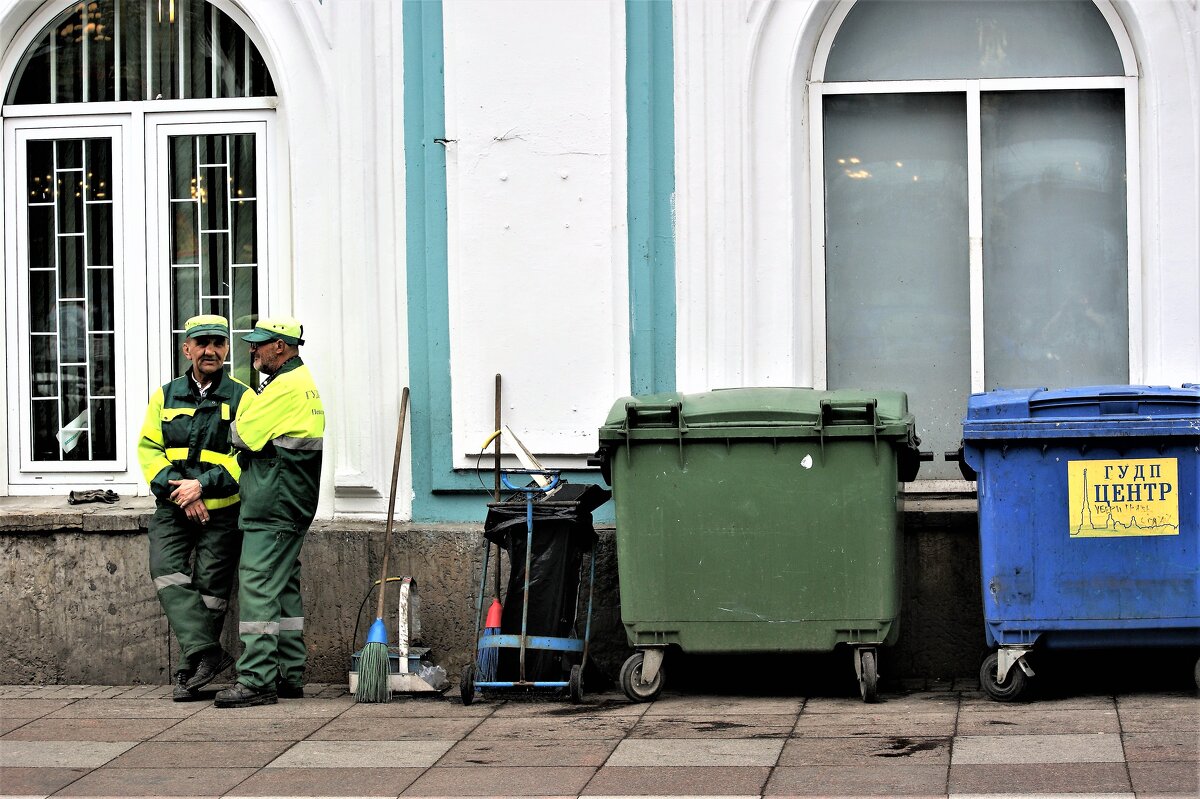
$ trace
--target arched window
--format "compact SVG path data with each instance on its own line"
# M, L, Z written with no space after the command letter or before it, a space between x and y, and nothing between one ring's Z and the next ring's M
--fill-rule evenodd
M237 24L221 10L202 0L86 0L74 3L39 33L25 54L7 95L6 104L63 103L270 96L275 94L268 70L256 47Z
M1136 368L1130 310L1136 307L1137 271L1131 267L1131 167L1136 167L1136 80L1102 8L1090 0L983 2L979 0L862 0L840 6L814 64L814 156L824 177L824 195L816 198L824 281L825 373L828 387L893 387L907 389L926 447L939 452L957 447L968 392L1001 387L1126 383ZM957 467L941 462L922 468L922 477L954 478Z
M276 90L263 59L240 20L205 0L87 0L49 3L30 23L33 36L16 38L24 48L4 93L5 305L14 308L6 341L10 491L92 483L136 484L139 475L132 451L149 391L186 370L181 351L183 322L197 313L219 313L231 319L235 334L252 328L266 292L271 234L271 155ZM233 373L248 383L254 377L244 348L234 345L230 356Z

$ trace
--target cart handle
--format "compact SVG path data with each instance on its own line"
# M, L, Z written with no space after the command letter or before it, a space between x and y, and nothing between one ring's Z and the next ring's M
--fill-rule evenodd
M546 493L556 488L560 480L560 472L555 470L521 469L511 469L502 471L501 480L508 489L530 493ZM550 483L546 486L520 486L514 485L508 480L509 475L527 475L531 476L538 475L550 478Z

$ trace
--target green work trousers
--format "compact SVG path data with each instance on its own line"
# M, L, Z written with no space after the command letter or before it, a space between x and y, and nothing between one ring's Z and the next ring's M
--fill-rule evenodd
M189 670L195 666L201 652L218 644L237 566L242 537L238 525L238 506L210 511L209 523L203 525L192 522L178 506L159 502L149 524L149 567L159 600L178 641L183 657L180 669Z
M307 654L303 634L303 611L300 590L300 555L306 532L289 529L264 529L254 526L244 530L239 572L240 639L245 649L237 662L238 682L259 690L274 689L280 683L295 687L302 687Z

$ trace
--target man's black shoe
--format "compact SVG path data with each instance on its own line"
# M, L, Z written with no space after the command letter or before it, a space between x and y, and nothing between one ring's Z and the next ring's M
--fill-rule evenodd
M276 684L276 690L278 698L285 699L299 699L304 697L304 690L303 686L294 686L281 682Z
M277 703L277 691L267 689L259 690L241 683L235 683L232 687L221 691L216 694L214 701L214 705L219 708L238 708L273 704Z
M179 702L195 701L203 698L201 695L186 688L186 683L193 673L189 670L180 670L175 675L175 681L172 693L172 701Z
M205 651L192 676L185 684L186 690L195 691L207 685L219 674L234 664L234 658L219 645Z

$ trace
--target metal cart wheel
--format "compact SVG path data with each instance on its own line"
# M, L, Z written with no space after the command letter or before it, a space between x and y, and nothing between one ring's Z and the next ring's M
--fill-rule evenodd
M583 683L582 666L577 664L571 667L568 687L570 699L573 704L580 704L583 700Z
M858 678L860 693L865 703L873 703L877 697L877 686L878 676L875 650L865 649L855 653L860 660L860 673Z
M996 701L1014 701L1021 697L1027 689L1029 680L1019 664L1015 664L1009 670L1004 683L1000 683L997 678L999 658L998 653L992 652L983 661L979 675L981 685L985 693L992 699Z
M476 667L473 662L463 668L460 679L460 693L463 705L466 706L472 704L475 698L475 673Z
M629 657L622 666L619 677L622 690L629 699L635 702L646 702L653 701L662 690L664 682L664 669L660 668L654 680L648 684L640 684L644 656L644 652L638 651Z

